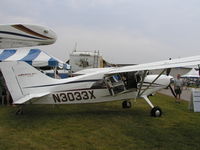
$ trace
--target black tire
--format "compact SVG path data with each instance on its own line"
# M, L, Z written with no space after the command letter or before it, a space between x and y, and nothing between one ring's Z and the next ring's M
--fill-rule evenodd
M122 104L122 108L131 108L131 102L129 101L123 101Z
M162 112L161 107L160 109L157 105L156 107L152 108L151 112L151 116L156 117L161 117L162 116Z

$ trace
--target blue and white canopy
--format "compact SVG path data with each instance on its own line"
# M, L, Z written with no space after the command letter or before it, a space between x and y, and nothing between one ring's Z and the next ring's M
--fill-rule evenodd
M56 67L67 69L70 69L70 65L69 65L58 59L49 55L45 52L39 49L17 49L7 49L5 50L0 50L0 61L24 61L35 67L43 67L47 66Z

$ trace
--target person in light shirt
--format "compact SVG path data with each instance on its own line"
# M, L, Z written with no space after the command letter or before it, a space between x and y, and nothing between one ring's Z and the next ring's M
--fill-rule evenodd
M183 81L184 80L180 79L180 74L177 74L177 77L174 81L174 89L176 96L176 102L180 103L181 95L183 87Z

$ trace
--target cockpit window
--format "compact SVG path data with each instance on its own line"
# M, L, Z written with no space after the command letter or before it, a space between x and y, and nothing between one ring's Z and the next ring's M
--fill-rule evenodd
M91 88L98 89L105 88L106 86L106 85L103 79L101 80L100 80L94 83Z

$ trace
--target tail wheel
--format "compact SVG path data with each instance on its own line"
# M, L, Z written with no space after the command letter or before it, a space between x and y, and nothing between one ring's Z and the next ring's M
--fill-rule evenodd
M18 109L16 113L16 115L23 115L23 113L24 113L22 109Z
M162 114L162 110L157 106L155 107L151 110L151 116L156 117L161 117Z
M131 108L131 102L129 101L123 101L122 104L122 108Z
M23 115L24 111L23 110L23 105L19 105L19 107L17 111L16 110L16 115Z

